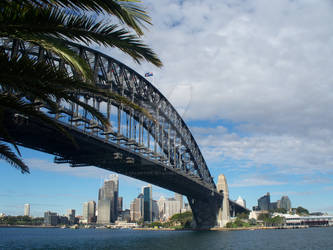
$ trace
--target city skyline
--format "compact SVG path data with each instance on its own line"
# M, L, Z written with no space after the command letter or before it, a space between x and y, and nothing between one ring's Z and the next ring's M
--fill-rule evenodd
M144 2L155 26L149 27L145 39L160 56L164 64L163 69L157 69L146 63L137 66L133 61L116 50L100 48L102 52L112 56L140 73L153 72L155 85L175 107L190 129L200 148L215 182L219 174L224 174L228 180L230 198L235 200L239 195L245 199L249 208L257 204L257 198L269 191L274 201L285 195L291 199L294 206L301 206L313 211L323 211L333 215L333 167L331 158L333 147L331 139L333 133L331 108L333 88L331 72L333 61L329 56L333 51L330 41L333 31L328 24L332 22L332 4L329 0L317 1L273 1L269 4L265 1L236 1L232 4L224 1L149 1ZM101 182L110 172L91 167L83 168L70 168L67 164L59 165L53 163L53 156L20 147L23 159L31 169L31 175L24 175L1 160L0 212L16 215L21 214L25 203L31 203L31 214L41 216L44 210L53 208L63 214L70 208L80 211L84 202L98 199L95 190L101 187ZM149 184L120 175L123 187L118 194L124 198L124 208L129 208L130 201L138 195L138 188ZM153 186L157 192L170 197L170 191Z

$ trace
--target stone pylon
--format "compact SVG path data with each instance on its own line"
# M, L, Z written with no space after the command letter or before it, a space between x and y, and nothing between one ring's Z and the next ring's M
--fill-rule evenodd
M217 185L217 191L219 192L223 192L224 198L223 196L222 207L221 206L218 212L217 219L217 225L220 227L225 227L226 225L230 220L229 198L229 195L228 188L225 176L222 173L220 176L219 174Z

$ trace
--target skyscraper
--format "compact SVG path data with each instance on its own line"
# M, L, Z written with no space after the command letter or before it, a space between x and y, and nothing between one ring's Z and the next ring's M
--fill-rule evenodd
M143 214L143 218L145 222L151 222L153 218L152 215L152 187L150 184L147 186L143 187L144 205Z
M270 193L268 192L267 194L258 199L258 204L259 210L270 210Z
M179 214L183 208L183 195L181 194L175 193L175 200L177 200L178 201L180 206L180 209Z
M89 212L88 211L88 202L84 202L83 205L82 218L83 216L84 223L88 223Z
M280 202L279 201L280 205L279 203L280 208L283 208L287 210L287 211L291 209L291 202L288 196L282 196Z
M90 202L85 202L83 205L83 218L87 223L91 223L96 222L95 214L96 212L96 205L95 201L88 201Z
M24 204L24 216L30 216L30 204Z
M120 213L123 209L123 197L118 197L118 213Z
M119 184L118 175L110 175L110 179L109 180L105 180L104 183L103 187L99 189L98 210L98 212L97 223L102 224L106 224L115 222L118 216L118 188Z
M75 222L75 209L68 209L67 212L67 216L70 224L74 224Z
M144 205L143 198L143 194L139 194L139 196L133 200L131 204L130 205L130 213L131 221L139 221L142 217L143 219L143 203Z

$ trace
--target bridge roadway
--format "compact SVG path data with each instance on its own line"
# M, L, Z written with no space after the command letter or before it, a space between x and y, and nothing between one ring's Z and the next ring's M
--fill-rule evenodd
M69 163L71 167L75 167L94 166L119 173L157 185L178 193L197 199L205 199L215 192L210 187L195 176L164 164L159 161L148 157L141 153L132 151L117 143L106 141L100 137L81 130L68 124L58 121L62 126L66 128L77 144L76 146L58 130L43 123L37 120L20 116L14 113L7 113L5 123L8 130L12 138L20 145L54 155L56 163Z
M199 210L207 210L205 214L210 214L210 219L201 218L201 222L207 220L211 227L216 219L216 211L222 203L223 193L217 192L216 186L198 146L187 126L175 109L161 93L146 79L125 65L114 59L99 52L77 44L69 43L70 48L88 63L94 74L96 86L117 94L142 107L149 112L156 122L143 113L113 99L103 96L96 96L89 93L75 93L81 100L102 112L111 123L111 127L104 127L91 117L80 106L70 103L59 103L59 113L52 113L48 107L44 105L38 107L67 130L74 138L78 146L74 146L72 142L57 130L36 119L7 110L5 124L12 138L20 145L55 155L55 163L68 163L73 167L94 166L109 170L148 182L184 195L189 199L194 215L195 220L200 221ZM0 39L0 48L5 50L11 56L27 55L36 60L42 60L56 67L64 69L71 76L77 75L72 67L59 57L34 44L10 39ZM234 211L245 211L242 207L231 201L231 206Z

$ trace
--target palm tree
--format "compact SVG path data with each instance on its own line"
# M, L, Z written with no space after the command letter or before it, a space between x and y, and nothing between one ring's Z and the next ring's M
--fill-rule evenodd
M118 100L145 113L143 109L115 94L98 89L92 83L93 75L87 63L73 52L68 46L68 41L80 42L88 45L92 43L109 47L116 47L139 63L145 60L159 67L163 66L156 54L142 42L143 28L145 24L151 25L150 18L137 0L2 0L0 4L0 38L6 38L34 43L56 54L65 60L78 73L79 77L70 76L62 69L49 65L42 61L34 61L26 55L9 55L0 47L0 139L0 158L5 160L23 173L29 173L29 168L20 158L20 152L3 125L3 117L5 110L10 109L22 114L38 118L42 121L51 125L66 133L63 128L36 107L41 104L47 105L51 111L58 112L58 103L63 101L75 103L84 109L103 124L107 126L109 121L98 111L82 102L74 93L79 90L87 91L93 94L102 94ZM110 16L115 17L119 22L110 21ZM16 149L17 155L11 149L10 144ZM104 19L98 20L98 15L103 15Z

